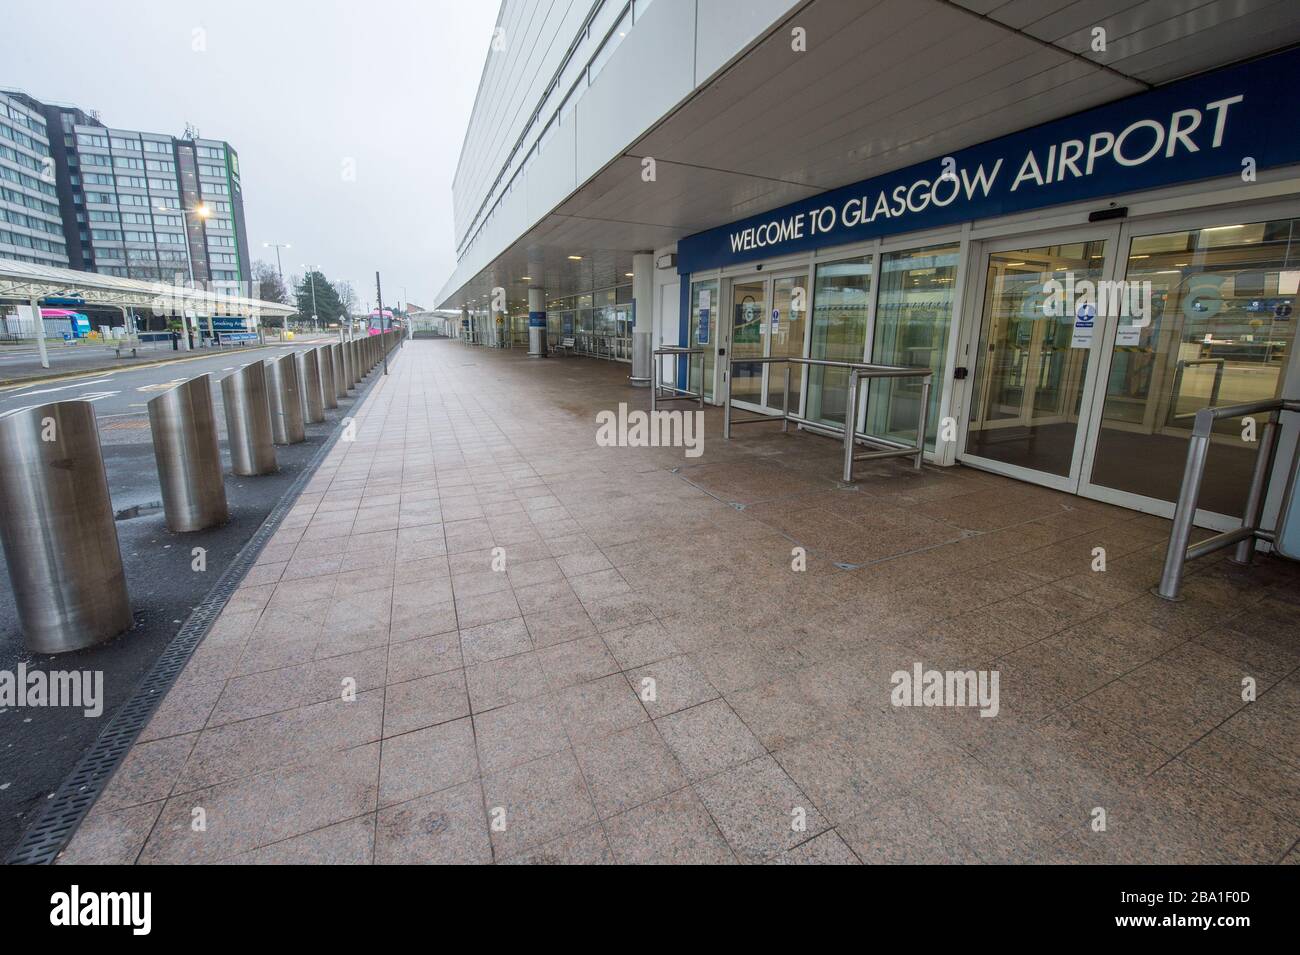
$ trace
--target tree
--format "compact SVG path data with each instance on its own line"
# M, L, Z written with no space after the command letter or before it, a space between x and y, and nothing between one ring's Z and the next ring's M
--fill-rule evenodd
M283 280L277 270L267 262L258 259L253 265L253 276L255 284L255 296L261 300L289 304L289 296Z
M356 313L359 303L355 290L351 282L347 280L341 280L332 284L342 307L344 316L349 318Z
M298 312L302 319L309 320L314 313L322 325L339 322L343 316L343 307L333 286L319 270L311 270L303 277L295 289L296 305Z

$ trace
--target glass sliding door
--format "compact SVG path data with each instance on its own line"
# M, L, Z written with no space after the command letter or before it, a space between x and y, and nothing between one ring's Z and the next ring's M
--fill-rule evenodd
M1097 424L1090 474L1092 489L1109 489L1172 503L1178 496L1193 413L1199 408L1279 397L1295 340L1297 292L1300 287L1300 219L1283 218L1133 236L1129 247L1125 278L1150 288L1152 315L1146 327L1120 323L1105 382L1105 394ZM1200 497L1201 509L1232 517L1240 517L1259 444L1244 439L1241 419L1223 419L1217 423Z
M733 281L731 289L732 315L730 350L731 364L730 394L732 399L759 405L763 403L764 365L746 362L745 358L765 358L767 309L766 302L766 279Z
M816 359L859 362L864 360L869 323L872 275L872 256L862 256L841 261L817 264L809 357ZM806 418L840 426L844 424L848 374L846 369L810 366L808 370L808 399Z
M1046 291L1056 283L1100 282L1105 274L1105 239L1085 240L989 253L986 258L984 297L965 450L967 455L1063 477L1073 474L1081 407L1092 339L1074 336L1075 306L1050 301Z
M943 374L952 319L953 297L961 246L954 244L887 253L881 256L881 275L871 360L875 364L929 366L934 370L928 410L927 447L932 448L939 423L937 412L941 398ZM880 379L870 384L865 429L866 433L899 441L914 440L921 381Z

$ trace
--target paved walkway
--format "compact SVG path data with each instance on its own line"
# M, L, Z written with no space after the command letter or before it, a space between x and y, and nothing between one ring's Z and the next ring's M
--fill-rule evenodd
M727 444L711 409L704 457L685 459L681 450L596 448L594 413L622 401L644 408L647 394L626 387L626 366L579 359L539 361L445 341L414 341L362 407L356 441L338 444L200 648L66 851L63 861L594 862L1296 862L1300 822L1300 573L1279 560L1242 572L1221 561L1201 562L1179 605L1151 597L1167 522L962 468L912 472L897 462L873 466L856 490L836 487L836 445L755 425ZM1000 710L891 706L892 673L923 668L997 670ZM807 571L791 571L794 544L808 548ZM1242 703L1243 677L1257 681L1258 701ZM1091 571L1096 546L1106 547L1107 571Z

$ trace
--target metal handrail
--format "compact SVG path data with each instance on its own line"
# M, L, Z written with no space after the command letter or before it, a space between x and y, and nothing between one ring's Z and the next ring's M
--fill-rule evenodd
M733 356L724 357L727 386L727 396L724 405L724 438L730 440L732 425L781 420L784 433L792 420L800 428L844 439L844 452L842 478L845 483L853 483L853 462L892 457L913 457L915 470L921 470L924 455L929 399L933 369L927 366L904 366L790 357L742 358L737 363L746 364L785 364L782 405L779 413L744 409L757 416L733 421L731 390ZM874 378L921 378L916 442L909 444L857 431L855 425L847 425L851 415L856 420L859 380ZM792 364L822 367L836 367L849 369L848 391L846 397L846 425L842 427L811 420L789 411L790 368ZM877 449L868 452L854 453L855 441Z
M653 377L651 393L651 412L656 411L660 401L697 401L701 409L704 407L704 397L702 387L698 393L672 385L663 385L659 359L663 356L687 356L706 353L706 349L701 347L672 346L664 345L652 351L652 367ZM689 366L687 372L687 383L689 386Z
M1300 412L1300 400L1270 399L1261 401L1201 409L1195 413L1184 473L1171 529L1162 575L1155 593L1166 600L1179 600L1186 562L1235 544L1237 549L1231 561L1248 566L1253 555L1256 540L1272 541L1276 533L1260 525L1277 447L1279 412ZM1259 414L1267 413L1240 527L1234 530L1223 532L1189 546L1214 424L1217 420ZM1300 459L1300 442L1298 442L1287 485L1293 488Z

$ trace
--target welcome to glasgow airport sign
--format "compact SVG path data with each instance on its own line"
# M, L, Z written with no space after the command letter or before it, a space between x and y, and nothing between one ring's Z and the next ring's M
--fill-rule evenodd
M687 273L888 235L1214 177L1240 176L1245 168L1260 169L1300 162L1300 126L1290 97L1300 80L1300 50L1294 50L1184 80L797 202L745 220L689 236L678 243L678 272Z

